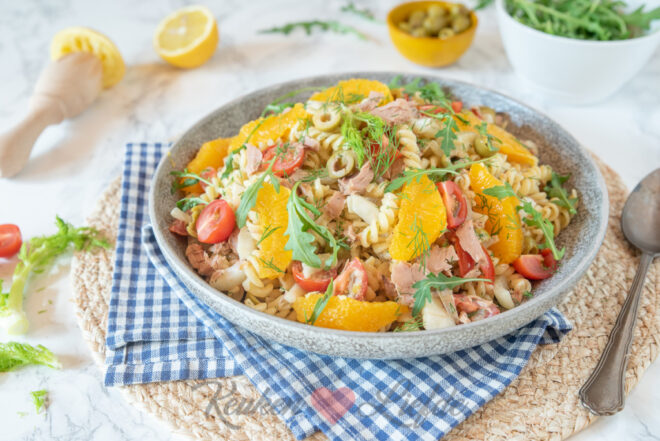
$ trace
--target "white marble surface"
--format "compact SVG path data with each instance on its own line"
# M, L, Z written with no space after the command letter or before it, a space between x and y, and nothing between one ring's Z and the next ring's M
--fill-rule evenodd
M76 224L82 223L103 188L120 173L123 144L129 141L166 141L224 102L262 86L307 75L350 70L393 70L429 72L402 59L390 44L385 27L338 12L344 1L205 1L218 18L222 42L210 63L196 70L181 71L163 64L152 49L151 36L159 20L183 2L130 1L90 2L79 0L52 2L36 1L2 2L0 9L0 131L15 122L24 112L32 86L47 61L49 40L59 29L73 25L85 25L106 33L118 44L128 66L125 79L113 89L103 93L93 107L78 118L47 130L38 141L31 160L22 174L11 180L0 180L0 223L18 223L25 237L52 232L55 213ZM51 273L32 282L26 305L32 328L24 341L45 344L59 356L65 367L60 371L32 367L0 376L0 440L182 440L154 418L136 410L124 401L119 390L103 387L101 371L94 364L71 310L67 259ZM628 186L632 186L648 172L660 165L660 50L638 76L609 100L590 107L568 107L547 102L523 87L505 58L492 10L480 14L481 23L473 47L455 66L432 72L482 85L509 94L549 114L621 174ZM603 418L573 439L581 441L626 439L639 441L660 439L660 363L655 363L629 398L626 409L615 417ZM374 38L364 43L350 36L297 34L288 37L257 34L256 30L295 20L333 17L356 26ZM28 392L44 388L50 390L51 404L46 414L35 415ZM381 18L396 1L366 2ZM8 278L15 262L0 262L0 277Z

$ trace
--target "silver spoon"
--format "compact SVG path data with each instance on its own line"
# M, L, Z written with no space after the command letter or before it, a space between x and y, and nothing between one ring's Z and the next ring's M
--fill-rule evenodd
M640 262L630 290L623 305L602 355L594 371L579 392L581 403L596 415L612 415L622 410L625 402L624 386L626 369L643 287L648 269L654 258L660 254L660 169L656 169L642 180L635 188L628 198L624 207L621 220L621 227L627 240L642 251Z

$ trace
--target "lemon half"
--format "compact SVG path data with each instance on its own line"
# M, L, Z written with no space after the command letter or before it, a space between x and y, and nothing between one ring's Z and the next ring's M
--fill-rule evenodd
M190 6L178 10L167 16L159 25L154 35L154 47L157 53L166 61L175 66L183 68L193 68L204 64L214 53L219 40L219 35L216 21L210 10L202 6Z
M85 52L90 53L96 56L101 60L102 66L102 84L104 88L110 88L122 79L125 73L125 65L122 57L118 49L112 41L104 35L91 29L82 27L71 27L58 32L53 38L50 49L51 60L56 60L70 53L77 52Z

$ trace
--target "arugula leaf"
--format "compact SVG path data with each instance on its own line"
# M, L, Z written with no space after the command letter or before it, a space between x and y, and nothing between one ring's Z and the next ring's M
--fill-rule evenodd
M317 301L314 307L312 314L307 323L313 326L325 308L328 302L332 296L333 290L334 280L332 280L328 286L323 296L319 299Z
M263 186L266 177L271 177L270 181L275 187L275 182L279 183L272 173L272 162L271 165L266 172L262 173L257 180L256 180L246 189L241 197L240 203L235 213L237 226L241 228L245 226L248 214L255 204L259 191ZM279 194L279 187L275 189Z
M47 390L39 390L31 392L32 400L35 406L36 413L39 414L44 407L45 407L48 394Z
M321 268L322 264L319 257L316 254L316 248L313 244L314 236L307 231L311 229L325 240L332 249L332 256L325 261L322 265L326 268L332 267L337 261L337 255L340 248L348 248L346 244L337 240L333 235L331 231L324 226L316 224L307 211L318 217L321 213L317 208L298 196L296 191L301 182L297 182L292 189L287 204L287 210L289 214L289 221L285 235L289 237L284 249L289 250L293 252L292 258L315 268Z
M483 193L489 196L495 197L500 200L504 199L508 197L513 197L518 199L518 197L514 190L507 181L504 185L491 187L483 190Z
M198 205L206 205L209 203L204 200L198 197L192 196L188 196L190 197L185 197L176 202L176 207L185 212L189 210Z
M13 342L0 343L0 372L8 372L23 366L32 365L43 365L51 368L60 369L61 365L52 352L45 347L41 345L35 347L25 343Z
M549 248L552 252L554 258L558 261L565 255L565 248L558 250L554 241L554 225L547 219L543 218L542 214L534 208L532 204L528 201L522 201L522 205L517 208L522 209L525 213L529 214L531 218L526 217L522 219L527 225L538 227L543 233L545 237L545 244L544 248Z
M275 27L258 31L261 33L280 33L286 35L288 35L296 29L303 29L307 36L311 34L313 29L317 28L321 31L328 31L341 34L352 34L363 40L367 40L366 35L351 26L345 25L337 21L333 21L312 20L308 21L292 22L279 27Z
M392 192L415 180L419 181L422 175L434 176L439 179L447 174L458 174L456 170L478 163L487 162L491 160L491 158L485 158L474 161L465 161L452 164L444 168L414 169L404 171L402 175L392 180L385 190L387 192Z
M351 1L347 4L341 7L341 12L348 12L353 13L365 19L370 21L377 22L373 14L370 10L366 8L362 9L358 9L354 3Z
M23 309L23 300L24 290L29 276L31 272L39 273L45 271L55 260L59 256L71 248L71 244L75 250L87 250L100 247L109 248L109 243L104 240L96 229L89 227L76 228L56 216L56 224L58 228L58 232L50 236L41 236L33 238L23 244L18 255L19 261L14 270L11 289L6 297L2 296L0 312L0 324L7 328L9 334L22 334L26 332L29 325Z
M565 208L572 214L577 214L575 207L577 203L577 198L569 198L567 193L563 186L563 185L570 177L570 175L565 175L563 176L558 174L553 171L550 183L544 189L544 190L550 198L557 198L556 204Z
M437 290L452 289L466 282L479 281L488 281L488 279L478 278L473 278L449 277L441 273L435 274L429 273L426 278L415 283L413 286L416 290L414 294L414 302L412 314L415 317L420 313L427 302L431 302L432 296L432 290Z
M450 156L455 147L455 141L457 140L457 136L456 132L459 130L458 126L456 122L450 114L446 114L442 120L444 126L435 134L436 138L440 138L441 142L441 147L446 156Z

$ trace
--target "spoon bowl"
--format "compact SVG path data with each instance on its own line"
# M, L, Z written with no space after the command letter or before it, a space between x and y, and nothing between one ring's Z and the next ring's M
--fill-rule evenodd
M621 224L623 232L627 240L639 249L654 254L660 253L660 168L645 177L635 188L627 200L622 213Z

